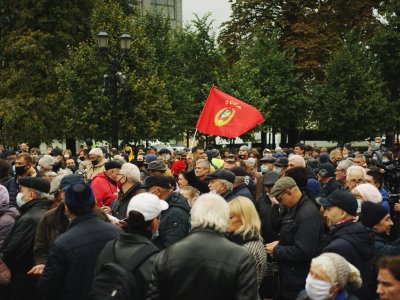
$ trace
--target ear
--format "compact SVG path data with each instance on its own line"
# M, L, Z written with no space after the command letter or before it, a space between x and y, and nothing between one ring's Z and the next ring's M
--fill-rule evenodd
M152 220L149 226L149 228L153 233L157 231L160 219L160 216L158 216L158 217Z

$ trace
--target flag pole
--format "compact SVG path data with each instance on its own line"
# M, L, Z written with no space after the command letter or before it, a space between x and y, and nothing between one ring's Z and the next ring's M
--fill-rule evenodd
M192 150L195 140L196 135L198 130L197 131L197 127L196 129L191 143L190 152L192 152Z

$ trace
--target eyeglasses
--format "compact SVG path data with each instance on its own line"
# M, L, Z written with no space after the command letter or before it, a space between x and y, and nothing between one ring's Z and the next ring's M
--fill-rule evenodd
M363 183L366 181L363 179L357 179L359 180L355 179L351 179L350 182L350 183L358 185Z

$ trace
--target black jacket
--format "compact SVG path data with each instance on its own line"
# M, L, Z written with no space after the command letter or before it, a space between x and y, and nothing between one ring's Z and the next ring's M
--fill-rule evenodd
M319 197L325 198L326 197L336 190L341 188L342 186L340 183L333 178L330 179L322 188L320 191L320 193Z
M290 209L283 219L280 231L279 245L274 248L273 256L278 262L281 287L280 296L286 299L294 299L300 291L304 289L305 281L309 271L311 260L315 256L322 232L322 226L319 212L315 206L304 193L298 203Z
M161 219L158 230L158 236L155 238L154 242L161 250L177 242L185 237L189 234L190 228L190 207L186 199L179 193L172 192L166 201L169 205L169 208L161 213Z
M122 233L119 237L115 245L115 251L118 262L121 266L126 266L129 261L131 261L140 248L146 245L152 245L157 251L157 247L147 238L141 235L135 234L126 233ZM138 285L141 289L140 294L143 297L140 299L145 299L146 292L147 292L153 268L154 262L158 254L157 252L149 257L143 262L140 265L137 269L135 273ZM96 274L98 273L103 265L110 262L115 262L113 261L107 260L107 256L106 254L114 245L114 239L113 241L108 242L99 256L97 261L96 268Z
M255 265L251 255L244 248L229 241L215 230L195 228L189 236L160 253L156 260L147 300L159 299L170 300L229 300L255 300L257 296L256 276Z
M114 202L111 206L113 211L113 215L120 220L126 219L127 215L127 209L129 202L132 198L134 196L142 192L141 186L139 182L133 186L125 193L121 191L119 192L117 201Z
M280 215L275 212L280 208L275 204L273 205L268 195L264 193L262 193L257 200L255 204L256 209L260 218L261 224L261 235L265 243L269 243L278 240L279 230L276 230L273 226L273 218L275 219ZM281 219L278 221L281 222Z
M375 233L374 244L375 252L374 261L379 259L380 257L387 256L393 256L400 255L400 239L398 239L392 242L387 238L385 234L377 233Z
M17 206L16 202L16 198L19 190L19 186L17 177L13 177L3 184L7 189L9 193L9 206L12 207Z
M69 229L64 233L57 237L50 251L48 260L43 274L39 280L37 286L39 292L47 299L86 299L88 291L93 281L97 257L107 242L118 237L122 231L119 227L100 220L92 213L88 213L77 217L72 221Z
M196 188L200 193L201 194L205 193L209 193L210 191L208 187L208 183L199 179L195 174L194 170L190 171L185 173L185 174L188 181L189 185Z
M46 199L36 199L23 204L20 210L21 214L20 218L16 220L13 227L5 239L0 255L10 269L12 274L12 280L10 288L10 291L12 299L28 299L25 297L30 297L30 299L35 299L35 288L35 279L26 275L26 274L34 265L33 253L36 229L40 219L48 209L50 206L50 202Z
M354 294L361 299L374 299L375 291L369 288L375 286L375 280L373 277L373 271L372 260L375 254L374 247L374 232L361 224L352 221L348 221L337 225L331 230L325 247L323 248L322 253L329 252L333 252L342 256L359 270L362 278L363 284L361 288L357 291L354 291Z
M233 188L232 192L225 198L227 202L228 202L235 198L239 196L243 196L250 199L253 203L255 202L254 199L254 197L248 186L244 183L245 184L242 184Z

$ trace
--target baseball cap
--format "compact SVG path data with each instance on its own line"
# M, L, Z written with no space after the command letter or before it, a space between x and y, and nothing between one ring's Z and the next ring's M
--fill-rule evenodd
M156 195L149 193L140 193L131 199L128 205L127 212L127 217L131 211L136 211L140 213L144 216L145 221L149 221L155 219L162 211L167 210L169 206L167 202L159 199Z
M232 183L234 183L236 175L232 172L227 170L221 169L219 169L215 171L206 176L206 180L217 179L223 179L228 181Z
M319 169L318 176L322 177L323 178L335 177L335 167L330 163L321 163Z
M293 178L285 176L276 181L274 185L270 194L271 197L275 197L281 194L287 190L297 186L296 183Z
M316 200L319 205L326 207L331 207L336 206L350 214L350 215L354 216L358 213L357 212L358 205L356 197L353 194L346 190L335 190L335 191L331 193L328 197L324 198L317 198Z

